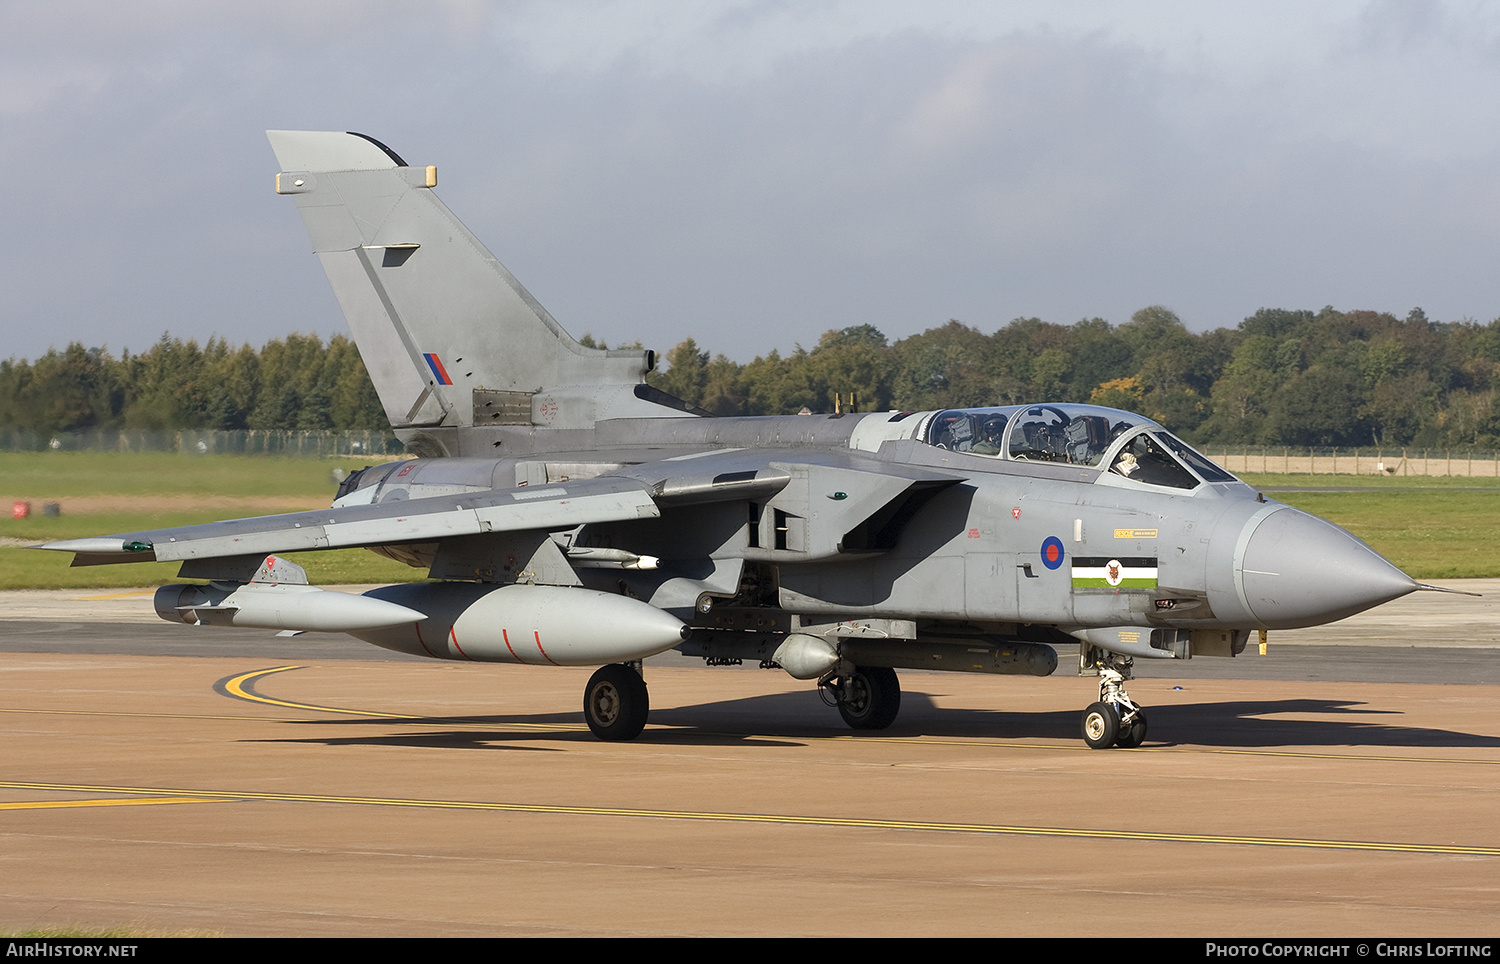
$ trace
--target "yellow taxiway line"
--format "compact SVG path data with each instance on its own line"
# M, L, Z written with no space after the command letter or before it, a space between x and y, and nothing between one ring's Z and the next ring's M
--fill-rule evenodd
M149 805L224 802L223 799L185 796L158 798L119 798L57 801L29 801L0 803L0 810L59 809L87 807L124 806L145 806Z
M1500 848L1374 841L1156 832L1145 831L896 820L828 816L569 806L518 803L239 791L80 785L0 781L0 789L64 792L85 792L182 797L190 799L314 803L558 815L666 819L728 823L792 825L860 829L1141 841L1145 842L1261 846L1306 849L1500 857Z
M215 684L215 688L230 697L247 701L286 708L379 718L409 720L415 718L408 714L397 714L323 706L275 699L257 693L252 689L255 682L270 675L303 668L295 664L248 672L224 679Z
M281 700L259 694L253 687L256 682L273 674L304 668L295 664L247 672L221 680L214 685L216 690L230 697L250 702L292 709L404 721L421 724L428 722L424 717L408 714L396 714ZM538 724L515 722L502 723L505 728L526 731L575 731L585 729L585 724L556 723ZM478 726L495 727L493 723L470 722L466 723L444 719L439 725L448 726Z

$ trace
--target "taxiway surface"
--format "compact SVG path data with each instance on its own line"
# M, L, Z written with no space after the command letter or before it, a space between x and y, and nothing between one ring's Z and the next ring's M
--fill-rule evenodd
M150 615L149 596L73 593L25 603L0 595L0 714L6 723L0 803L0 928L102 925L246 935L907 935L1494 936L1499 926L1500 650L1476 633L1494 632L1496 599L1422 594L1307 637L1273 633L1270 656L1153 665L1130 689L1150 709L1151 733L1140 750L1088 751L1078 738L1078 718L1095 685L1066 673L1042 679L903 672L903 711L893 728L876 735L852 735L809 685L770 670L704 670L677 656L647 666L653 710L646 733L632 744L600 744L582 726L578 706L589 671L405 660L337 637L174 627ZM115 606L129 606L135 621L116 623Z

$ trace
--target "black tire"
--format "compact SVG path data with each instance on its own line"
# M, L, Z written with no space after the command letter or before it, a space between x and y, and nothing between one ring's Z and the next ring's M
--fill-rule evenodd
M1084 741L1093 749L1104 749L1115 745L1119 732L1119 718L1117 712L1111 704L1099 702L1091 705L1084 711L1081 720L1081 730Z
M847 681L851 697L838 703L840 713L847 725L855 729L879 730L887 728L893 723L899 712L901 695L899 680L894 670L886 667L858 667Z
M643 731L649 712L649 697L645 681L633 667L625 664L611 664L602 667L592 675L585 689L583 704L585 721L592 732L600 740L613 742L633 740Z
M1146 737L1147 731L1147 721L1144 713L1137 712L1135 719L1129 726L1121 726L1116 738L1115 745L1122 748L1136 748L1142 745Z

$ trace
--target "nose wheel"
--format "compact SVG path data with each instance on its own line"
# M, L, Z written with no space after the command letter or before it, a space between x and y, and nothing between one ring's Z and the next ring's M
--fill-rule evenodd
M1116 737L1115 746L1123 748L1137 748L1144 742L1147 731L1147 722L1144 712L1137 708L1135 719L1127 726L1122 723Z
M1100 699L1085 710L1081 718L1081 734L1086 744L1092 749L1106 749L1111 747L1134 748L1141 746L1147 736L1147 722L1145 712L1125 692L1123 684L1129 677L1132 660L1107 653L1098 670L1100 681Z
M1110 703L1096 702L1088 707L1084 712L1081 723L1083 739L1093 749L1103 749L1114 745L1118 736L1120 721L1118 713Z

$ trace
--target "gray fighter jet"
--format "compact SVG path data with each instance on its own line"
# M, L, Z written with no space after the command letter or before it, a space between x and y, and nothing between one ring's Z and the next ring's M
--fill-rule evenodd
M580 346L435 196L436 168L411 166L379 141L354 133L273 131L269 136L281 167L275 190L294 199L394 429L412 458L367 468L345 480L331 509L54 543L43 548L75 552L74 565L180 559L180 577L202 581L160 589L155 608L168 621L343 632L386 648L443 659L602 667L585 687L585 721L602 740L629 740L642 732L649 708L641 660L672 649L715 666L754 661L816 683L852 728L884 729L899 712L898 668L1047 676L1062 646L1099 680L1099 697L1081 716L1082 737L1094 748L1141 745L1147 715L1124 691L1134 660L1239 655L1253 630L1312 627L1418 590L1419 585L1342 528L1263 497L1152 420L1129 412L1076 404L753 418L714 418L645 383L653 352L596 350ZM427 571L434 582L378 588L362 596L318 590L280 552L362 546Z

